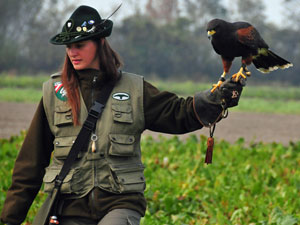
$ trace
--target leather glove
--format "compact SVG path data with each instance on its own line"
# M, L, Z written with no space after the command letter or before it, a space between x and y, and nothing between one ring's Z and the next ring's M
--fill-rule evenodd
M198 119L203 126L209 126L214 123L219 121L222 117L222 112L228 108L231 107L237 106L242 92L243 87L246 83L244 79L241 78L238 82L233 81L229 79L223 82L220 87L213 92L211 90L207 90L202 92L197 93L194 97L194 110Z
M231 79L227 80L221 84L220 89L220 90L217 89L219 93L216 94L220 95L221 101L225 109L232 107L237 106L242 92L243 88L246 84L246 80L242 78L240 78L237 83Z

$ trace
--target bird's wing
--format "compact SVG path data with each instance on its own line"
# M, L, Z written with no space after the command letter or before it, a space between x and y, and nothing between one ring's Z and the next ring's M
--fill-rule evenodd
M250 26L242 28L237 29L236 33L238 38L238 41L244 45L245 45L253 49L262 48L268 48L268 46L265 42L261 37L257 30L252 26L250 24Z

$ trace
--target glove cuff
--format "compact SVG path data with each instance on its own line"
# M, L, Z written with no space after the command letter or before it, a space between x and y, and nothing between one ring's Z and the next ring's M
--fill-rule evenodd
M222 119L222 113L223 109L222 106L214 101L210 101L207 95L211 95L210 90L207 90L209 91L196 93L193 100L193 105L195 114L198 120L204 127L208 127Z

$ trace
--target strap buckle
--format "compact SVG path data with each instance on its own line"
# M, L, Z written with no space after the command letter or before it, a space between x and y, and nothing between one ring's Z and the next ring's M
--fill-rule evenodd
M63 181L59 179L59 178L58 174L55 178L55 185L54 183L55 188L60 189L61 185L62 185Z
M99 118L104 108L104 105L96 101L95 101L93 106L91 108L89 112L89 115L97 119Z

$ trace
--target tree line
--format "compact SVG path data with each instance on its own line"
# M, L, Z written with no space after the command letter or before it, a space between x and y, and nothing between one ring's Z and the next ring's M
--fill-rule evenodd
M158 77L162 79L173 79L182 80L191 79L197 81L216 81L222 72L222 65L220 57L214 51L206 35L206 23L213 18L220 18L230 21L247 21L255 26L272 50L293 63L294 67L286 70L273 72L271 76L262 76L256 71L254 65L249 68L253 74L252 81L263 82L277 82L296 85L300 85L300 68L297 64L300 59L300 44L299 40L300 28L299 4L297 0L285 0L284 6L286 23L280 27L271 22L266 22L265 7L261 0L232 0L230 8L224 6L221 0L148 0L143 8L136 8L132 14L115 23L112 35L108 39L114 49L121 55L125 64L123 70L140 74L146 77ZM50 37L60 31L65 20L76 7L71 1L45 0L1 0L0 5L0 16L2 23L0 23L0 72L6 72L18 74L26 73L34 75L38 73L51 73L60 69L64 55L64 46L54 46L49 43ZM240 65L240 60L236 59L230 73L236 72ZM136 4L136 0L130 0L132 7Z

